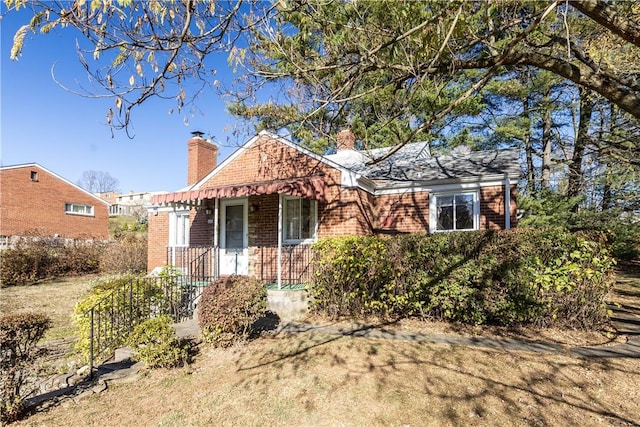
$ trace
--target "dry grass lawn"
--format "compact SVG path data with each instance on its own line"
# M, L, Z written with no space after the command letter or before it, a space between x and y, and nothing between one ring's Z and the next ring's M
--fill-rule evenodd
M473 426L640 425L640 358L582 359L562 354L500 351L447 345L306 333L297 335L269 335L244 345L225 350L202 345L194 363L188 367L172 370L142 371L142 376L130 382L110 385L108 391L83 399L67 399L43 412L36 413L15 424L22 426L218 426ZM633 271L620 273L621 293L616 295L625 306L640 308L640 273ZM555 331L544 336L566 344L580 344L594 340L594 335L562 334ZM519 333L482 329L463 329L456 333L502 335ZM456 331L440 324L423 324L424 331ZM520 331L529 339L540 331Z
M18 425L49 426L117 426L130 425L161 426L412 426L483 425L501 426L524 425L635 425L640 423L640 359L583 360L561 355L546 355L522 352L503 352L438 345L309 334L277 336L257 340L247 345L228 350L204 347L195 364L185 369L152 371L134 382L114 386L104 393L78 401L68 400L47 412L35 414Z
M95 276L76 277L62 278L28 286L17 286L0 288L0 313L19 312L31 312L36 311L48 315L52 321L52 325L45 337L44 341L74 337L75 329L72 323L72 317L75 304L92 287Z

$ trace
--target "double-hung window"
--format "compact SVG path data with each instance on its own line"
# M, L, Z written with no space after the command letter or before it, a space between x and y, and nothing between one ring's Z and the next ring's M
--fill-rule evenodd
M478 197L478 192L469 192L432 194L430 204L430 232L449 231L474 230L478 229L479 218Z
M173 212L170 214L169 231L169 245L172 247L180 247L189 246L189 211L185 211L183 212Z
M317 201L288 196L283 196L283 241L286 243L302 243L311 242L315 240L317 236Z

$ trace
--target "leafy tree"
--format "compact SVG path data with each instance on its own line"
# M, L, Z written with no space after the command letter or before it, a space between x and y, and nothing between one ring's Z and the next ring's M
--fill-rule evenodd
M114 127L127 127L132 109L154 95L176 99L178 110L194 100L204 85L217 83L207 57L232 49L234 64L248 66L252 74L246 78L253 88L262 87L265 82L282 81L293 102L285 106L275 102L248 103L253 92L244 92L235 107L246 116L266 119L274 114L284 114L279 107L300 116L288 118L291 124L313 116L320 126L359 117L347 107L354 101L380 98L385 104L389 96L402 107L413 104L405 113L421 111L409 132L392 117L381 116L397 134L408 134L404 139L414 137L417 129L425 132L465 102L503 68L527 65L548 71L603 96L632 117L640 119L640 93L637 81L637 61L640 49L640 6L635 2L594 0L555 1L449 2L442 1L416 2L377 1L331 2L320 0L267 2L190 0L163 2L138 2L130 0L72 0L57 2L34 0L4 0L8 13L29 7L33 18L16 32L11 57L17 59L24 49L25 36L29 31L47 33L59 28L75 28L83 37L78 44L81 61L100 87L100 96L113 96L115 105L106 115ZM603 50L597 41L606 40L612 49ZM299 109L299 99L316 100ZM195 90L187 91L194 80L201 83ZM442 95L452 91L449 103Z

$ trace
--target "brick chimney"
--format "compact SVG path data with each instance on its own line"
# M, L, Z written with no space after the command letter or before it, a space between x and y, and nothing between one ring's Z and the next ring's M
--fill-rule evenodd
M350 129L346 128L337 133L336 140L337 142L336 147L338 151L343 150L355 150L355 140L356 142L355 136Z
M187 185L191 185L197 182L204 177L217 166L218 147L209 141L202 138L203 133L198 131L192 132L193 137L187 141L188 153L188 158Z

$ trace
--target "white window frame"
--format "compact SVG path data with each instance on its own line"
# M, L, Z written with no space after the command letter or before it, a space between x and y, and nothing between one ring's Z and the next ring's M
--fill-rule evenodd
M169 247L189 247L190 223L190 210L185 210L181 211L170 212L169 219Z
M480 221L480 203L479 190L461 190L456 191L434 192L430 194L429 215L429 229L430 233L445 232L452 232L465 231L478 230ZM437 227L438 220L437 201L438 197L443 197L454 196L454 201L456 196L461 196L463 195L471 195L473 198L473 228L469 229L438 230ZM454 208L454 216L455 214L455 206Z
M317 217L318 205L316 200L302 198L294 196L284 195L282 198L282 222L281 226L282 240L283 244L303 244L312 243L317 240L318 221ZM287 239L287 224L288 220L286 207L289 202L297 201L301 204L303 200L308 200L310 203L310 220L313 222L310 225L311 235L309 238L297 239ZM301 234L301 229L303 221L299 221L299 234ZM300 205L300 211L302 210Z
M94 216L94 206L76 203L72 203L66 202L65 205L65 214L75 215L88 216Z

